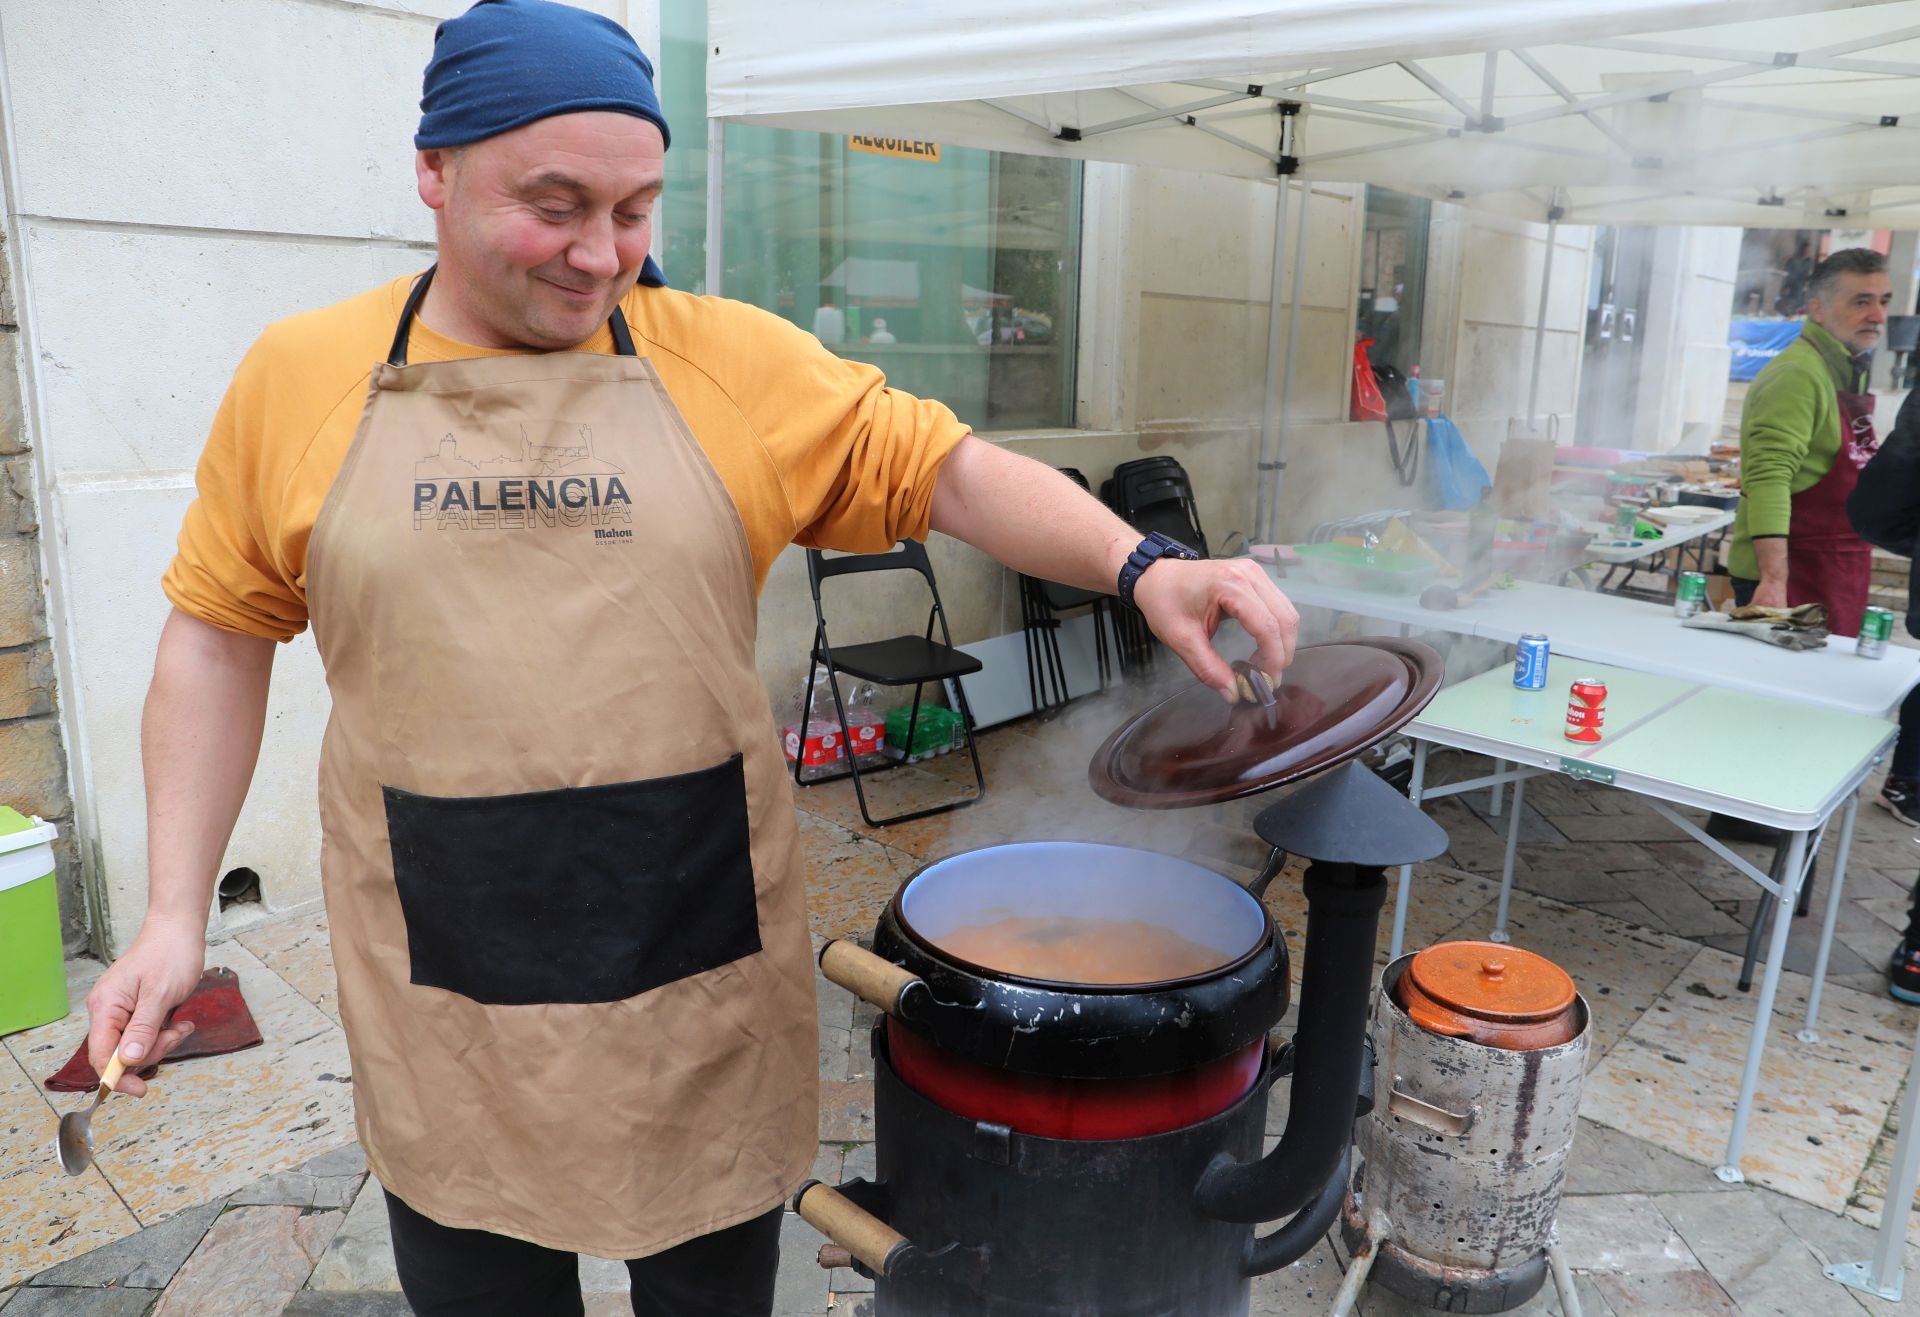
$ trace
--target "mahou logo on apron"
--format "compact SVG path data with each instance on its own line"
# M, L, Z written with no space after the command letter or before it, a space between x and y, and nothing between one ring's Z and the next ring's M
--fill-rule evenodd
M436 449L416 462L410 499L415 531L532 531L591 526L596 543L633 544L632 500L622 479L623 468L595 454L592 428L586 425L553 420L532 434L524 423L509 431L487 430L443 434Z

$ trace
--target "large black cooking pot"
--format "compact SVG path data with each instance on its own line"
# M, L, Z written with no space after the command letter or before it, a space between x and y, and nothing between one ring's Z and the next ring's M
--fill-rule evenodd
M873 953L919 981L890 1012L897 1021L953 1055L1000 1069L1066 1078L1122 1078L1184 1072L1261 1040L1285 1012L1289 998L1288 955L1270 916L1254 894L1221 874L1185 860L1125 847L1076 842L1032 842L986 848L931 863L906 881L886 908L873 935ZM1152 926L1214 952L1212 963L1180 978L1106 983L1068 982L1010 972L1002 965L976 963L942 947L960 931L1014 917L1065 930L1089 915Z

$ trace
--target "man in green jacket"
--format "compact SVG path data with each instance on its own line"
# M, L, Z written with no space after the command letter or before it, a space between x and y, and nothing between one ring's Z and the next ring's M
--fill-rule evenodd
M1868 361L1884 332L1891 289L1884 257L1869 249L1846 249L1828 256L1809 279L1807 320L1798 339L1757 375L1744 403L1741 430L1742 497L1736 517L1729 561L1736 603L1780 607L1817 603L1826 606L1829 628L1839 636L1856 636L1867 601L1872 549L1853 532L1845 513L1846 498L1878 444L1873 427L1873 400L1867 388Z

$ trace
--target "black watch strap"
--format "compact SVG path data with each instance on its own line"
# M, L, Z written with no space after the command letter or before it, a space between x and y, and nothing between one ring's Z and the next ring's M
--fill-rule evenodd
M1118 596L1129 607L1134 607L1134 590L1140 575L1163 557L1185 560L1198 560L1201 556L1198 552L1160 532L1152 532L1146 536L1130 554L1118 575Z

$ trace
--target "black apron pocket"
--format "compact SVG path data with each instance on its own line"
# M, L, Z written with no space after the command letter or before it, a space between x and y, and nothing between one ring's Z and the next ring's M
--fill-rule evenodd
M453 991L484 1004L597 1003L623 1000L760 951L743 762L739 754L714 767L676 776L606 785L484 797L434 797L383 786L395 879L408 933L412 983Z

